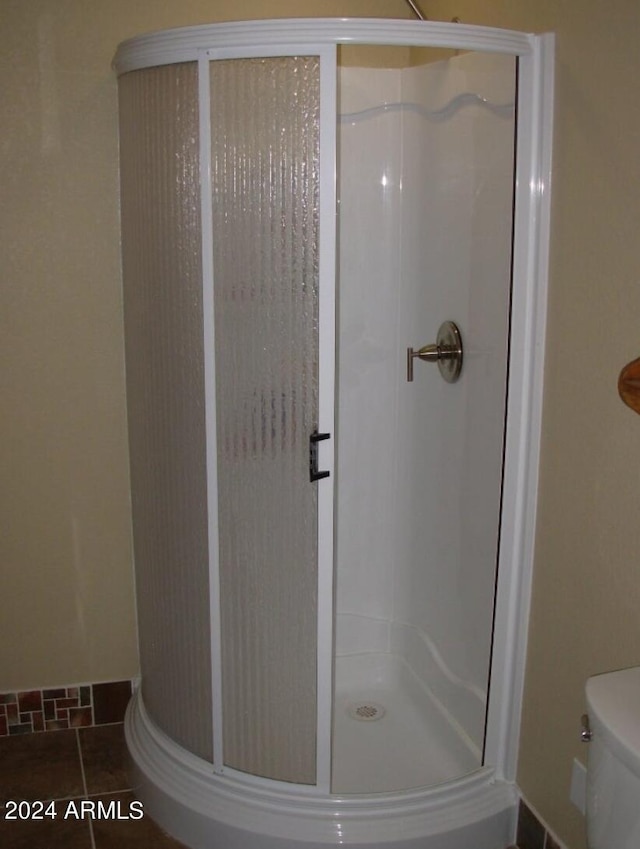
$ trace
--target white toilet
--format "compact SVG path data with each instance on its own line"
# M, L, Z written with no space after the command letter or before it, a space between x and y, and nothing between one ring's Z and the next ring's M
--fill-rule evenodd
M590 849L640 849L640 666L629 669L598 675L588 679L586 689L589 729L586 733L590 741L587 772L587 844Z

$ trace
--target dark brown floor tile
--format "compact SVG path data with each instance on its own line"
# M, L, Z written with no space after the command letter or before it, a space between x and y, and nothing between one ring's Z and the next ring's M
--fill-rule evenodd
M93 830L96 849L185 849L184 845L164 833L146 814L140 820L94 819ZM100 797L105 806L113 801L121 803L119 809L122 816L126 816L130 810L130 803L136 800L131 793Z
M93 695L94 719L96 725L123 722L125 711L131 696L131 681L122 681L92 685Z
M0 802L10 799L17 800L43 800L83 795L84 793L80 761L75 730L23 735L0 738L0 762L2 770L2 780L0 784Z
M520 849L544 849L545 835L545 830L535 815L521 799L519 807L517 834L517 844Z
M48 817L41 821L28 820L20 821L6 821L0 818L0 846L12 849L92 849L89 821L82 821L71 819L64 819L64 803L56 803L57 817L53 820Z
M129 775L129 758L124 737L124 726L120 724L78 729L88 794L108 793L130 789L132 785Z

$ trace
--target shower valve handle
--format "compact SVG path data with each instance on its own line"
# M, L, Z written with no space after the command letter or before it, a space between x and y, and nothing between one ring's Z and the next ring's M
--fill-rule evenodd
M425 345L416 351L411 346L407 350L407 382L413 382L413 362L415 358L428 362L437 362L443 379L451 384L457 380L461 372L463 356L462 341L458 327L452 321L446 321L440 326L436 344Z
M432 362L436 362L442 357L442 351L438 345L430 344L423 347L416 351L411 347L407 347L407 381L413 382L413 362L414 358L418 358L423 361Z

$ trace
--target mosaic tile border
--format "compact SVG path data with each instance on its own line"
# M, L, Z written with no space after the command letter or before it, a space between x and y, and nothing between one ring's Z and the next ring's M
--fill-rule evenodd
M121 722L132 692L132 680L27 690L0 694L0 737L93 726Z

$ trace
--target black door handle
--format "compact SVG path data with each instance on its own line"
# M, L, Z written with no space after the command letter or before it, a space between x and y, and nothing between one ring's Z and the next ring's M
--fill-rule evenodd
M330 471L318 471L318 458L317 443L329 439L332 435L329 433L319 433L315 431L309 436L309 470L311 482L321 479L329 477Z

